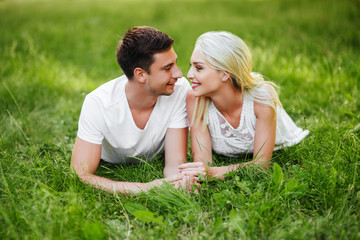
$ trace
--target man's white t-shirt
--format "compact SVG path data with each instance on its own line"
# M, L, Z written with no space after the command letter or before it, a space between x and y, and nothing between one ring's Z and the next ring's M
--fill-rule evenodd
M150 160L156 156L164 147L164 139L168 128L183 128L188 127L188 123L186 111L186 95L191 86L185 78L179 78L175 86L174 93L169 96L160 96L157 101L148 121L144 129L139 129L134 122L125 93L125 86L128 80L124 75L102 85L87 95L83 104L79 120L78 137L88 142L96 144L102 144L101 159L108 162L115 163L134 163L142 161L138 159Z

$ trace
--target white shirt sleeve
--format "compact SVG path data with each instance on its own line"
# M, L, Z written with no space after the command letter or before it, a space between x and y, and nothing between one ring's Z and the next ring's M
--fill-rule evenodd
M102 144L103 138L104 140L104 135L102 129L105 129L105 122L101 108L95 97L87 96L84 101L79 119L78 130L77 136L82 139L91 143L98 144Z
M172 115L170 123L168 128L184 128L189 126L186 109L186 97L187 93L190 88L190 84L189 83L185 78L182 78L178 80L182 82L179 86L179 92L178 94L176 107L173 115Z

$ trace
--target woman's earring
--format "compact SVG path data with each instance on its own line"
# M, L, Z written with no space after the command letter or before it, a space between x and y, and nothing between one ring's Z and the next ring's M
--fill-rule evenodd
M226 82L227 78L229 78L229 74L226 72L224 72L224 76L225 75L222 79L222 82Z

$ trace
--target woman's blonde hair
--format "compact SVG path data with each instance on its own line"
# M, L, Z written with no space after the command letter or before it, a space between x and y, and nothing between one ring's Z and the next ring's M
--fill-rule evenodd
M230 80L234 88L241 90L243 94L247 94L255 101L265 105L270 106L275 109L277 106L281 106L278 95L274 89L275 84L264 80L263 76L257 73L252 73L252 59L250 51L248 47L242 39L231 33L223 31L217 32L213 31L202 34L196 41L195 48L197 47L209 66L217 70L223 71L230 75ZM192 125L198 125L202 121L205 128L207 125L207 114L210 101L210 97L197 97L192 121ZM263 85L267 85L267 87L259 87Z

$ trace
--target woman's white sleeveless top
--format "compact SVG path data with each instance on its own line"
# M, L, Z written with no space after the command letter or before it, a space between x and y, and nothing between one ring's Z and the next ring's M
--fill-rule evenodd
M228 156L235 156L244 153L253 152L256 121L256 117L254 111L254 101L248 94L244 94L243 101L243 106L239 125L236 129L232 127L211 101L210 103L208 113L208 127L212 141L212 148L216 153ZM297 144L309 134L309 130L304 130L296 126L296 125L282 107L277 107L276 137L274 150L277 150L283 147L291 146Z

